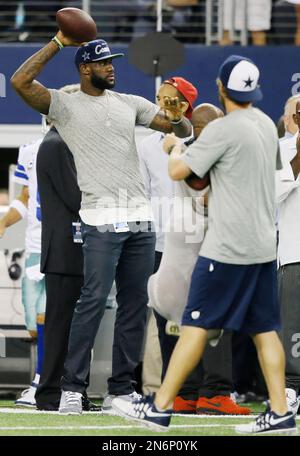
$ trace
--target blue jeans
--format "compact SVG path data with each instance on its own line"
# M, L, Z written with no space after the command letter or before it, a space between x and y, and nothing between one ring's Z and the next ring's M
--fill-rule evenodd
M96 227L82 224L82 228L84 263L84 284L82 288L80 298L77 302L70 330L68 353L65 364L65 371L62 380L62 386L63 390L82 392L85 390L90 361L90 354L105 309L106 301L114 280L116 281L118 309L117 307L114 335L112 362L112 375L108 381L108 393L116 395L131 394L134 390L134 370L139 362L143 343L146 320L148 296L147 291L147 282L153 271L154 262L155 234L151 228L151 222L140 222L138 231L132 229L136 224L129 224L130 231L122 233L117 233L109 231L103 232L98 231Z

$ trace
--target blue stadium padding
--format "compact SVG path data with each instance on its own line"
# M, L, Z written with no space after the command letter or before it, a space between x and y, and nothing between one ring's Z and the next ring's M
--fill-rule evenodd
M264 99L258 105L276 121L282 113L285 100L291 95L294 86L294 93L300 91L300 83L298 88L297 81L300 81L300 47L290 46L246 47L223 47L215 46L209 47L198 45L188 45L186 49L186 60L184 65L175 72L177 76L185 77L198 86L199 92L198 102L218 102L215 84L218 68L224 59L233 53L244 55L253 59L261 69L261 86L264 93ZM24 103L12 90L9 83L10 77L19 65L32 54L41 47L37 45L0 45L0 73L4 74L6 79L6 98L0 98L0 124L25 124L40 123L40 116L30 108L26 107ZM117 81L116 91L141 95L154 101L154 78L145 75L128 63L126 56L127 52L127 46L111 46L113 52L125 52L125 58L114 61ZM78 74L73 63L75 48L66 48L61 51L47 66L38 79L42 83L51 88L58 88L63 85L78 82ZM172 76L166 73L165 77Z

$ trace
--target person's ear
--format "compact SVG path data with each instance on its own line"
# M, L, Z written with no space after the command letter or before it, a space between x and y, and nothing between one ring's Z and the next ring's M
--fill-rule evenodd
M220 79L217 79L216 83L217 83L218 90L220 94L221 95L226 98L227 98L227 95L226 90L222 83Z
M294 113L293 116L292 115L294 123L298 126L297 117L296 113L295 115Z
M80 73L85 75L89 75L91 73L91 69L89 65L82 63L84 64L80 64L79 69L80 69Z

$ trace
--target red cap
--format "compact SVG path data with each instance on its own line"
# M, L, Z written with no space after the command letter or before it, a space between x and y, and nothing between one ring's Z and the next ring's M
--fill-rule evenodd
M196 100L198 96L198 92L194 85L193 85L185 79L181 77L173 77L169 79L164 81L164 84L169 84L176 88L183 96L188 102L189 103L189 107L185 114L187 118L191 118L192 113L193 109L193 104Z

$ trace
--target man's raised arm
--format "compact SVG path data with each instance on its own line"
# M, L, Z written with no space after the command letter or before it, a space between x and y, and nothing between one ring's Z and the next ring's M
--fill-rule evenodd
M48 114L51 98L48 89L34 79L40 74L40 73L51 58L59 52L59 50L65 46L74 46L81 45L78 43L74 43L66 37L59 31L55 38L49 43L24 62L17 70L11 78L11 84L16 91L23 99L27 103L34 109L43 114Z

